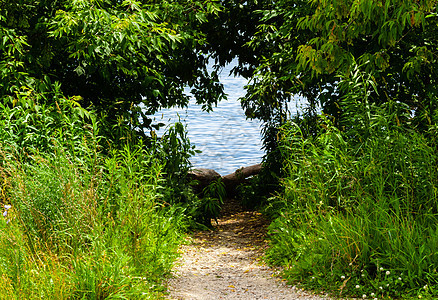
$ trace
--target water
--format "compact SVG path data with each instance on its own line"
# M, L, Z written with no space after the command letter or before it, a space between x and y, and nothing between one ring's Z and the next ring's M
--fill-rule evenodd
M229 76L229 72L233 65L228 65L221 73L220 79L228 96L228 100L220 102L213 112L208 113L201 110L200 106L191 101L187 109L171 109L163 110L155 115L155 120L170 124L178 121L178 114L187 127L189 139L202 152L191 159L191 161L194 167L214 169L222 175L228 174L243 166L249 166L260 162L263 155L260 131L260 123L255 120L247 120L241 107L238 98L245 95L244 86L247 82L244 78Z

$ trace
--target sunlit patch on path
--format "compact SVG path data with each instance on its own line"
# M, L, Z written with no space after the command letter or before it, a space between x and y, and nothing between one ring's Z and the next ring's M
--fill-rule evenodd
M183 246L180 250L182 254L174 270L174 277L169 282L170 299L296 299L327 299L320 296L315 296L291 286L287 286L281 279L276 276L273 270L263 264L261 257L267 244L265 237L267 222L260 213L244 211L235 202L231 201L224 206L224 216L215 224L216 230L212 231L197 232L191 236L189 244Z

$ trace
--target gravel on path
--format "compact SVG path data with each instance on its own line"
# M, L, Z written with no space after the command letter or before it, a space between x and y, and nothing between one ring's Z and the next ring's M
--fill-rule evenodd
M315 295L292 286L288 285L276 275L276 271L264 264L261 258L268 244L265 239L268 222L260 213L245 211L234 201L230 200L226 203L222 218L215 225L215 230L196 232L189 239L188 244L181 247L181 256L174 269L173 276L168 283L168 292L171 300L220 299L294 299L313 300L328 299L327 295Z

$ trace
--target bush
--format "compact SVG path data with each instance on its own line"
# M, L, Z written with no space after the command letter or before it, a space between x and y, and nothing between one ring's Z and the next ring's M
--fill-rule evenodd
M33 292L38 289L37 296L46 291L51 298L71 298L100 299L108 297L139 297L150 293L169 271L176 256L176 250L180 242L180 234L184 228L183 215L177 209L163 208L160 202L161 176L162 165L144 150L126 147L124 151L119 151L104 159L98 155L94 165L87 164L65 153L48 154L33 158L32 162L8 164L2 168L3 177L6 181L6 200L11 206L3 222L0 258L4 283L12 294L25 298L32 298ZM57 288L51 287L54 283L58 284ZM35 274L29 280L29 273Z
M1 201L4 211L0 221L0 275L2 286L0 298L17 299L52 299L157 298L162 291L163 280L170 271L186 226L184 211L179 207L166 207L163 194L166 188L165 165L160 156L143 145L138 137L117 141L118 145L111 145L111 140L98 136L98 123L92 113L84 110L67 99L55 98L59 108L38 104L37 98L24 97L13 106L4 105L1 112L3 125L0 130L0 142L2 146L0 171L1 183Z
M422 133L409 127L402 118L407 109L396 104L380 106L370 104L365 101L346 97L342 107L351 113L342 122L344 130L340 130L333 126L327 118L321 116L320 133L314 137L304 137L298 125L291 123L283 127L282 150L286 161L285 168L286 176L282 182L285 192L270 201L279 217L270 225L271 247L266 255L271 263L286 266L284 273L289 280L302 283L309 287L330 290L341 295L363 296L376 298L410 296L436 297L438 292L434 287L438 281L436 269L438 258L436 247L438 240L438 196L436 184L438 180L438 160L436 154L436 145Z

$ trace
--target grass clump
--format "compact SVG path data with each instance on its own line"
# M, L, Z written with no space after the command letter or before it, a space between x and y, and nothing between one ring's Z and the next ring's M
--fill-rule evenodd
M0 132L2 149L0 171L1 202L3 215L0 219L0 279L2 286L0 299L155 299L162 297L164 291L163 284L174 262L186 223L183 208L176 206L168 206L164 194L167 183L164 160L138 139L118 139L116 147L105 147L113 142L98 135L99 124L91 113L60 102L69 100L58 99L60 106L67 105L71 109L39 105L34 101L26 100L28 105L4 106L2 112L2 122L21 122L27 116L32 125L22 126L28 138L15 131L8 131L6 126Z
M271 246L266 257L271 263L285 266L284 274L290 281L297 282L311 288L328 290L337 295L368 298L415 297L433 298L438 296L437 284L438 246L438 160L436 154L436 142L425 133L403 125L403 120L409 120L409 110L394 102L384 106L368 103L366 97L359 99L345 96L343 106L351 114L342 120L343 130L337 128L326 118L320 117L320 132L313 136L305 136L297 123L289 123L282 128L282 150L285 160L285 177L282 182L284 193L269 200L268 206L277 217L270 226Z
M95 165L90 166L64 153L35 157L33 162L11 164L2 169L6 182L4 187L7 192L5 200L11 207L2 220L2 229L0 258L2 262L0 266L4 285L12 294L21 299L46 298L102 299L107 298L145 298L155 292L172 266L180 240L180 234L184 225L182 215L178 211L164 208L160 203L160 186L162 166L156 162L144 151L125 149L107 158L97 157Z
M283 203L279 216L270 226L273 245L268 254L269 261L287 265L286 276L301 281L311 278L311 285L327 288L333 287L341 294L388 296L401 296L407 293L424 293L421 287L434 285L438 279L436 268L438 261L436 246L438 242L437 163L435 151L424 138L414 132L394 133L387 137L369 139L359 147L352 148L340 132L333 128L314 139L302 139L298 127L292 126L287 129L285 144L288 148L287 175L283 182L285 193L275 200Z

